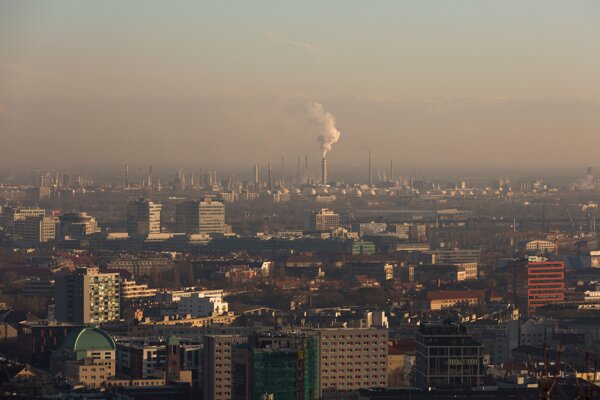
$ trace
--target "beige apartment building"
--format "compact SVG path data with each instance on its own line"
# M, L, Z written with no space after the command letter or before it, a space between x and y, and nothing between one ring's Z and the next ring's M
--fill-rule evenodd
M335 399L349 397L360 388L386 387L388 383L388 329L383 327L375 327L371 328L340 328L320 329L318 333L320 340L320 389L324 399Z

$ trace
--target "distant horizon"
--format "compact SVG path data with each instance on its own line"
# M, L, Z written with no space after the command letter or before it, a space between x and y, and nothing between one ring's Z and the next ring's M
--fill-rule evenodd
M496 3L467 0L434 3L309 1L299 2L204 2L175 5L139 1L84 2L60 0L51 3L3 2L0 6L0 35L6 39L0 45L0 167L85 165L101 168L106 165L228 166L232 169L258 162L278 164L282 152L295 165L295 156L308 154L314 162L320 157L326 130L334 140L326 146L333 179L335 166L363 164L370 149L382 165L392 158L400 165L467 166L506 169L523 165L542 169L556 165L573 166L598 164L600 141L600 53L596 52L600 28L600 3L581 0L566 3L552 0L540 3L511 0ZM314 103L320 103L319 115L315 115Z
M394 179L415 177L436 180L452 179L481 181L507 177L515 179L539 179L561 182L583 178L586 174L588 167L592 167L594 177L600 177L600 170L597 175L593 165L578 166L572 165L547 167L543 166L517 166L469 165L457 166L401 164L394 160ZM58 172L62 174L83 175L87 177L101 177L115 182L124 176L125 164L120 165L92 165L52 167L0 167L0 184L6 176L24 174L34 177L43 172ZM168 165L152 164L154 178L173 179L180 169L188 176L195 174L196 176L203 171L216 171L219 179L235 176L236 180L251 180L253 176L254 164L233 166L233 165L210 166L188 165ZM348 182L366 181L368 174L368 163L351 165L338 165L329 163L329 181ZM141 180L147 176L149 165L128 164L129 176L131 181ZM377 183L379 174L389 176L389 159L386 164L373 163L373 176ZM285 177L287 182L295 182L297 177L296 165L285 167ZM309 177L319 184L320 165L309 163ZM280 180L281 175L280 163L272 163L272 181ZM266 182L267 163L260 163L261 182Z

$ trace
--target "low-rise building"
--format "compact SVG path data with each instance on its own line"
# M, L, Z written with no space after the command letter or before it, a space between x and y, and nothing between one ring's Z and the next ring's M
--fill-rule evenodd
M222 293L210 296L207 296L201 292L184 297L178 302L177 309L179 315L189 315L193 318L196 318L214 316L225 314L229 311L227 302L223 301Z
M156 296L157 289L153 289L149 288L147 284L138 284L133 280L122 280L120 284L121 296L121 301L125 302L128 301L147 300L152 299Z
M441 310L445 308L449 308L459 306L475 306L486 302L486 291L482 290L447 290L443 291L429 291L426 296L430 310Z
M546 240L534 240L526 243L525 246L525 252L528 254L532 253L535 254L551 253L557 250L557 246L555 242Z
M81 325L72 324L64 322L41 320L39 321L24 321L19 324L18 334L17 338L20 356L34 367L49 367L51 354L58 349L69 334L73 331L81 329Z

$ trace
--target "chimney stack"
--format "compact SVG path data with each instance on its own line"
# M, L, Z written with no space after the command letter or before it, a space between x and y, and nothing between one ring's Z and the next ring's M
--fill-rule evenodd
M254 183L255 187L259 187L260 181L260 168L258 162L254 167Z
M272 174L272 167L271 163L268 163L268 188L271 189L272 187L271 172Z
M368 168L368 185L371 186L372 186L372 151L369 151Z
M327 185L327 178L328 180L327 173L327 160L324 156L322 159L322 185Z

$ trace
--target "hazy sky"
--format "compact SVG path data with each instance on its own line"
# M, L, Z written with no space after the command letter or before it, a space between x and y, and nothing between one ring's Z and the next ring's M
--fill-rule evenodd
M342 136L329 155L330 164L364 163L370 148L381 164L392 158L398 163L421 165L597 165L600 152L600 1L586 1L457 1L152 1L0 1L0 167L34 165L38 166L113 165L125 164L212 167L272 162L278 164L282 152L293 165L298 155L308 154L314 161L319 157L318 128L310 119L307 105L316 100L335 116Z

